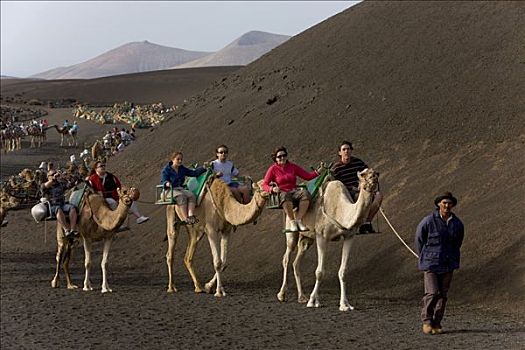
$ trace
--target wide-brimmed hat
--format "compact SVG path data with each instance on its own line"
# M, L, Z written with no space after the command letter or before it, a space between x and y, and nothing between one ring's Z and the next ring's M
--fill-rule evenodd
M451 192L444 192L443 194L438 196L434 201L434 202L437 207L439 203L444 199L448 199L452 201L453 202L453 206L456 206L457 204L457 199L453 196Z

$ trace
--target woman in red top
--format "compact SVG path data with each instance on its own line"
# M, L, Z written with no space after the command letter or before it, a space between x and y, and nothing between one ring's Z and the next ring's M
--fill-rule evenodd
M117 189L122 187L122 186L118 178L112 174L106 171L105 163L98 161L94 165L91 175L89 177L89 181L93 189L104 197L112 210L116 209L118 205L119 197ZM138 225L149 220L149 217L143 216L139 211L136 203L134 201L130 208L130 212L137 218L136 221Z
M299 166L287 160L287 151L285 147L281 146L274 150L271 157L274 162L267 171L263 181L263 187L265 191L272 193L278 193L280 202L290 222L290 226L289 230L293 232L302 231L309 231L301 221L308 209L311 199L309 192L303 188L297 188L296 180L298 176L305 180L309 180L313 179L319 175L317 171L308 172ZM294 205L298 207L297 213L293 211Z

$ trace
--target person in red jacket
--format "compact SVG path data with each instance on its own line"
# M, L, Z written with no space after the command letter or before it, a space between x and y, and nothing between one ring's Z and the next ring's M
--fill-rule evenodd
M307 227L301 221L308 209L311 199L309 192L303 188L298 188L296 181L298 176L305 180L309 180L313 179L319 175L318 171L308 172L294 163L288 161L288 153L285 147L281 146L275 149L271 156L274 164L269 167L263 180L263 188L266 192L273 193L278 193L280 202L290 222L289 230L293 232L302 231L308 231ZM294 213L294 206L298 207L298 211Z
M94 190L104 196L106 201L113 211L118 205L119 197L117 189L122 187L120 180L112 174L106 171L105 163L98 161L94 165L92 173L89 177L89 182ZM139 211L135 202L133 202L130 208L130 212L135 215L137 224L143 223L149 220L149 217L143 216Z

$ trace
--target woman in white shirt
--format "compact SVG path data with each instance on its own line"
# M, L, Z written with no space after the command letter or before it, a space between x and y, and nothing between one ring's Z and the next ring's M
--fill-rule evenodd
M219 178L227 184L231 190L234 196L240 203L247 204L250 200L250 193L249 189L246 185L242 185L238 182L232 180L232 178L239 175L239 170L234 166L233 161L227 160L228 154L228 147L225 145L221 145L216 148L216 159L210 163L216 177Z

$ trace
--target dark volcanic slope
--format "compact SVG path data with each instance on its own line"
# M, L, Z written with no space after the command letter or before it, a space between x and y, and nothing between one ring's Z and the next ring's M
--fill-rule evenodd
M525 106L524 71L525 4L517 2L364 2L291 39L261 59L212 86L196 97L171 121L133 146L112 165L129 181L141 184L142 188L151 188L157 182L161 166L173 150L184 149L187 161L211 159L215 145L225 142L232 148L231 156L245 173L261 179L270 161L268 155L274 146L284 144L289 148L291 159L308 166L322 159L331 160L340 141L347 138L355 142L355 153L381 172L381 188L385 194L384 209L403 237L412 245L415 226L432 208L432 200L439 191L450 190L460 198L457 212L467 226L462 265L452 292L455 300L512 303L523 298L524 255L522 247L525 240L522 227L525 174ZM383 236L356 238L349 282L353 291L379 291L383 296L412 297L420 294L420 276L416 270L416 262L381 220ZM244 280L267 278L278 287L285 239L280 235L279 213L265 211L258 227L240 228L230 253L233 257L227 279ZM129 244L146 249L166 249L161 242L149 248L151 235L160 236L165 228L157 219L146 236ZM312 282L315 254L311 251L304 271ZM335 284L335 272L340 246L335 243L330 283ZM152 200L150 193L144 190L146 200Z
M184 98L200 92L214 81L238 69L240 67L212 67L208 68L171 70L122 75L103 78L82 80L57 80L1 79L1 96L12 96L23 93L22 97L26 99L56 100L72 98L85 103L110 103L128 101L141 104L162 102L166 104L181 104Z

